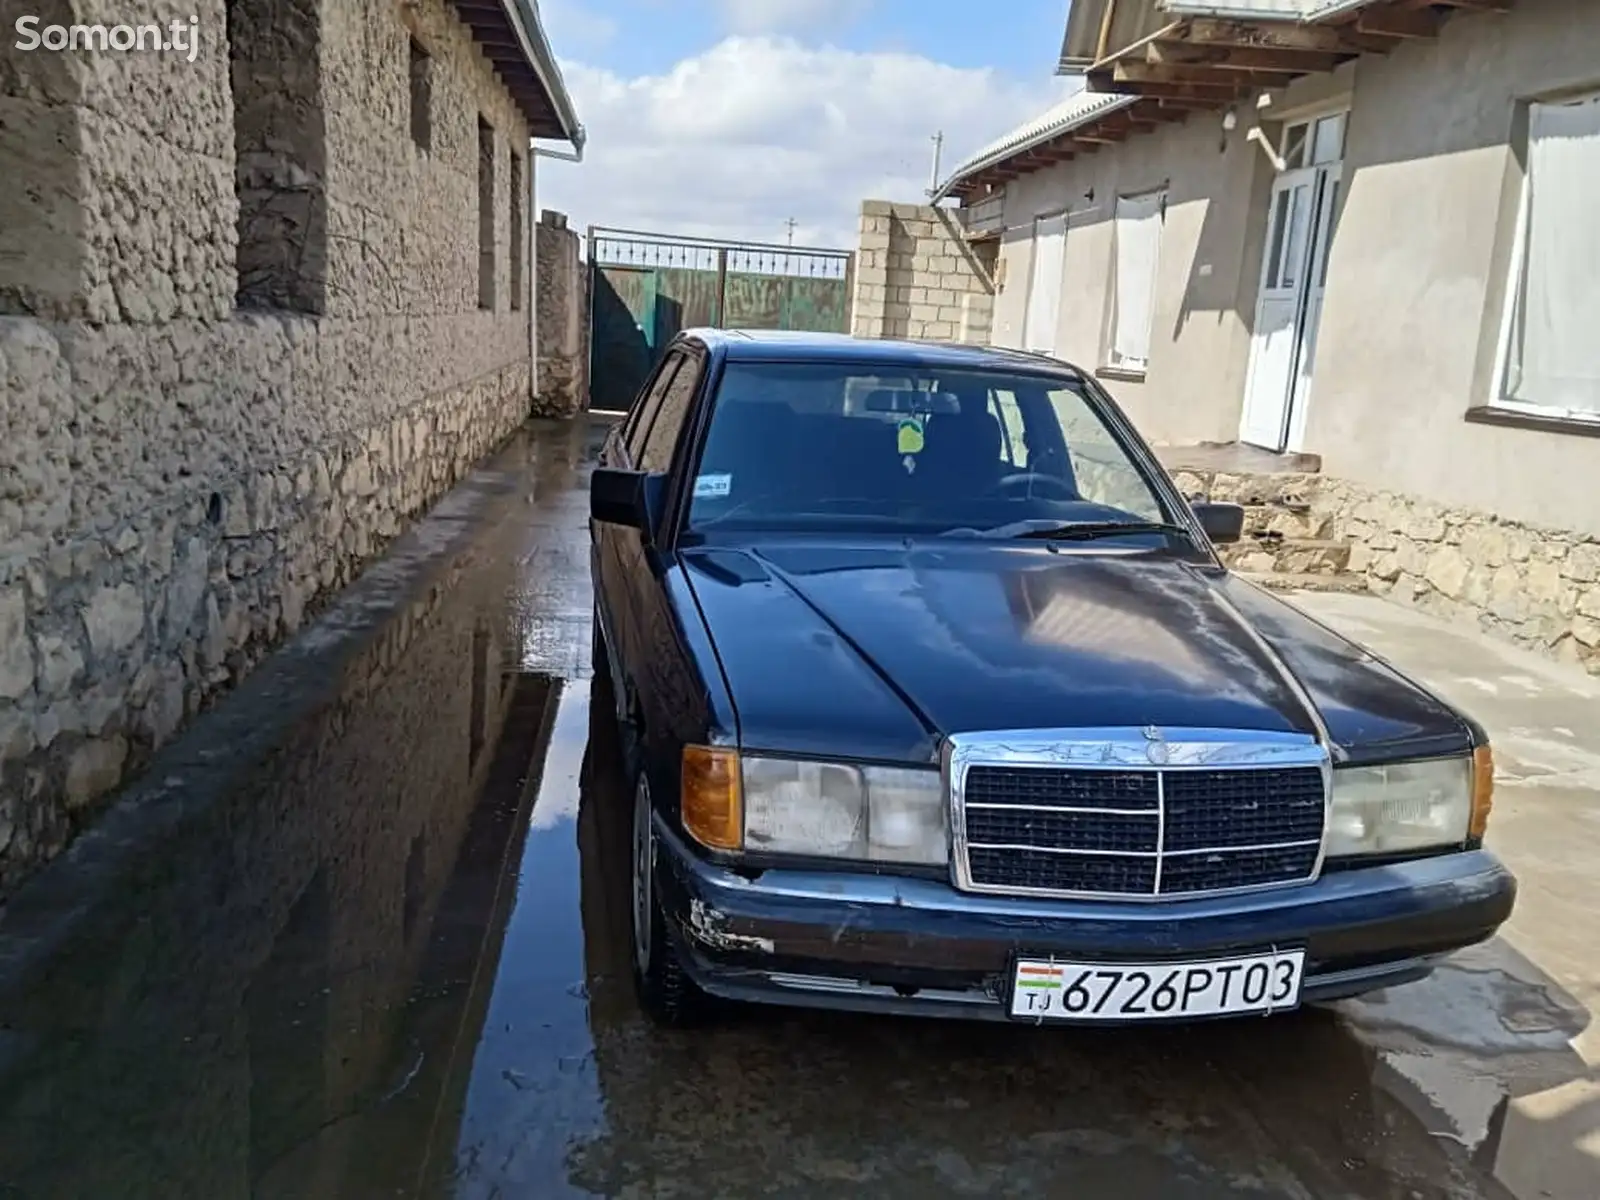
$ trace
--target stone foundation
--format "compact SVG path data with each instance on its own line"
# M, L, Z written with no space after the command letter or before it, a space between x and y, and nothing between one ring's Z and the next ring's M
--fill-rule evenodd
M1571 531L1540 529L1470 509L1448 508L1417 497L1374 491L1338 479L1324 479L1316 491L1312 509L1329 521L1332 534L1351 543L1350 570L1364 576L1370 590L1452 620L1470 620L1486 631L1600 673L1600 539Z
M1600 539L1571 531L1540 529L1470 509L1448 508L1419 497L1373 490L1349 481L1313 473L1264 474L1176 470L1174 476L1184 494L1247 505L1246 539L1224 550L1224 558L1239 571L1344 590L1355 585L1454 621L1469 621L1488 632L1600 673Z

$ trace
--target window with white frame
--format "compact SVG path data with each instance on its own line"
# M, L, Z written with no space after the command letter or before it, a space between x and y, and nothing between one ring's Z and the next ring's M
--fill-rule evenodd
M1283 131L1281 148L1286 170L1336 163L1343 158L1348 112L1340 111L1317 118L1286 124Z
M1529 104L1526 167L1510 272L1496 402L1500 406L1541 415L1600 422L1600 291L1595 284L1596 264L1600 264L1600 227L1594 200L1600 193L1600 92L1537 102Z
M1114 237L1115 249L1111 333L1107 366L1141 373L1148 368L1160 235L1166 204L1166 190L1117 197L1115 216Z

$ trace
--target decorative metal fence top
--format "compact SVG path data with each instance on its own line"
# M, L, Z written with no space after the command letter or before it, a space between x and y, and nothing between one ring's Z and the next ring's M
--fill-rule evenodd
M841 280L847 277L852 252L843 250L668 236L624 230L594 228L589 231L589 258L592 265L663 269L668 268Z

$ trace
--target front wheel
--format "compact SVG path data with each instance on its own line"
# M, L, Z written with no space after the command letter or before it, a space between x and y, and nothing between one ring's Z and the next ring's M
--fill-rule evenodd
M708 998L689 977L684 968L677 945L667 931L655 885L657 845L652 819L653 809L645 771L638 770L635 783L632 848L632 890L633 972L640 1003L648 1015L659 1024L681 1028L698 1023L705 1015Z

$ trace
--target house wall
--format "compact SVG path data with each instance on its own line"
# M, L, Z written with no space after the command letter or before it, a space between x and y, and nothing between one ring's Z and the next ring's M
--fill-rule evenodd
M1235 132L1223 132L1220 114L1201 113L1009 183L993 331L996 345L1022 345L1034 218L1069 210L1056 355L1096 373L1148 439L1161 445L1232 440L1237 436L1272 175L1269 160L1245 137L1254 115L1245 112ZM1114 290L1114 237L1116 196L1150 191L1165 184L1169 188L1155 284L1149 369L1142 377L1106 368ZM1302 106L1320 99L1331 83L1322 78L1300 81L1285 91L1282 106Z
M1347 147L1348 196L1333 247L1307 436L1328 472L1368 485L1421 495L1446 506L1469 507L1535 525L1600 535L1600 439L1468 423L1464 412L1493 398L1493 368L1521 170L1510 143L1517 101L1563 85L1600 85L1600 15L1587 0L1522 0L1508 15L1461 16L1445 25L1440 38L1360 60Z
M993 244L969 244L951 209L870 200L863 202L851 324L855 336L988 342L993 299Z
M234 30L252 49L230 68L223 0L196 0L200 47L194 63L176 54L57 53L0 46L0 177L45 181L0 199L0 717L0 890L61 848L106 795L219 690L237 681L325 595L349 581L404 525L520 423L529 409L532 304L510 307L508 156L514 145L531 173L527 126L468 32L443 0L284 0L272 20ZM495 127L496 294L492 308L479 307L478 116ZM432 58L432 149L411 140L408 23ZM234 102L230 89L255 77L294 93L292 105ZM238 220L244 197L263 220ZM262 286L240 289L241 263Z
M1361 61L1347 147L1348 197L1334 243L1306 438L1330 477L1315 503L1339 535L1356 541L1352 564L1375 590L1455 620L1463 620L1600 672L1600 444L1600 437L1468 422L1466 410L1497 398L1496 360L1522 170L1512 138L1518 102L1556 88L1600 85L1600 16L1586 0L1522 0L1508 15L1452 20L1438 39Z
M1521 0L1506 14L1460 14L1445 24L1438 39L1418 40L1294 84L1274 100L1268 133L1333 101L1351 105L1344 162L1345 197L1333 240L1303 449L1321 458L1323 475L1311 499L1320 528L1355 542L1351 563L1376 591L1600 669L1600 437L1468 422L1467 409L1490 402L1522 170L1511 140L1519 102L1552 89L1600 85L1600 16L1586 0ZM1109 198L1171 179L1171 198L1161 249L1150 366L1144 381L1106 380L1150 440L1173 444L1237 438L1272 174L1262 153L1243 140L1254 113L1241 113L1240 127L1224 144L1218 116L1205 113L1009 184L994 340L1013 345L1021 338L1032 216L1071 204L1059 350L1085 367L1101 365L1113 261Z

